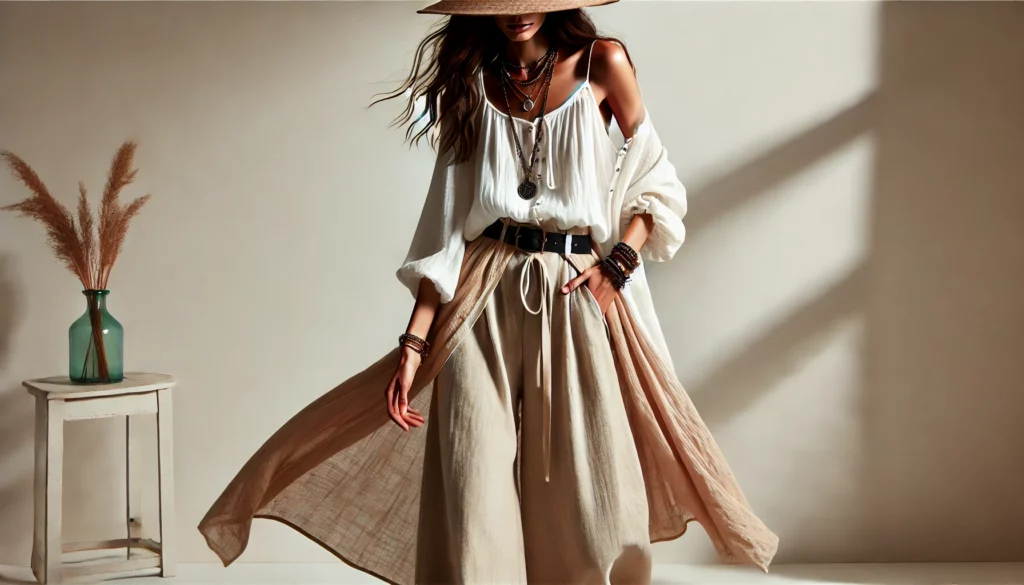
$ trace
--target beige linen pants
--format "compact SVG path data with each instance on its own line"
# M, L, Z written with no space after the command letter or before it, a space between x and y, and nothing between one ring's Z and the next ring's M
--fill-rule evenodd
M577 273L568 262L583 270L594 263L592 256L517 252L471 333L460 344L437 376L429 414L416 555L416 582L423 584L559 584L649 584L651 569L648 508L640 464L624 408L604 319L597 302L585 286L565 296L558 289Z

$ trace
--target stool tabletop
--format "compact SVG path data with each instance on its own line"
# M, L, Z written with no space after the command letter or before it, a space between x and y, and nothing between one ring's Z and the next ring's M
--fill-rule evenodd
M68 376L59 376L23 381L23 385L33 394L45 396L48 400L78 399L142 393L171 388L176 384L176 380L170 375L155 373L130 372L125 374L121 382L109 384L85 384L73 383Z

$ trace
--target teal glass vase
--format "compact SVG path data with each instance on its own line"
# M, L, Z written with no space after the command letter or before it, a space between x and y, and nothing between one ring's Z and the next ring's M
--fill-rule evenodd
M69 330L70 352L70 367L69 378L76 383L116 383L123 380L123 327L107 310L106 302L109 294L109 290L84 290L87 303L86 312L72 324Z

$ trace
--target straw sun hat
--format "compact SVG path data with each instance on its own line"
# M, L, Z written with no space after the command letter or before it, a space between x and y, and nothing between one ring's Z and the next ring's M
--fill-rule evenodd
M608 4L619 0L442 0L416 12L423 14L473 15L511 15L553 12Z

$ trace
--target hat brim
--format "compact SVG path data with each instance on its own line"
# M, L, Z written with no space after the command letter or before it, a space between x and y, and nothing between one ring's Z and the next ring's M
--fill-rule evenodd
M553 12L604 5L619 1L617 0L448 0L442 0L417 11L420 14L461 15L512 15Z

